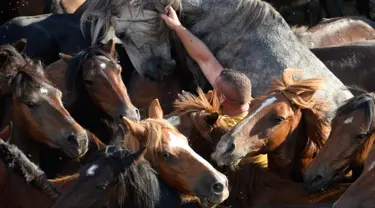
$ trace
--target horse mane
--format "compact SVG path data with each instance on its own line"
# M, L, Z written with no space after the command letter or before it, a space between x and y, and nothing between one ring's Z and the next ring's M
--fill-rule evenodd
M175 109L174 113L176 113L180 115L189 114L191 120L193 124L200 133L201 135L210 140L209 134L215 126L222 129L229 130L230 126L234 126L236 123L233 119L228 116L222 114L220 107L220 101L217 95L217 91L210 91L205 95L201 88L198 88L197 91L198 96L191 93L183 93L180 99L175 100L173 104ZM216 113L220 115L216 122L214 126L208 126L206 122L202 118L203 113Z
M293 69L286 69L283 73L281 79L277 79L273 80L271 87L269 90L270 94L278 92L282 93L293 105L302 110L302 116L306 122L307 126L308 143L304 151L308 151L312 149L320 150L323 146L328 135L330 129L330 125L326 117L326 114L329 106L325 100L319 99L314 96L314 93L319 90L323 88L323 79L319 78L315 78L295 81L293 80L293 76L301 72L301 71ZM300 96L305 93L311 93L311 97L309 100L305 100Z
M158 157L158 152L162 150L162 130L164 129L168 129L173 131L174 132L178 132L178 130L173 126L166 121L165 120L148 118L148 119L143 120L138 123L146 128L145 141L142 141L145 143L140 144L139 139L140 138L137 138L129 132L126 133L124 140L123 146L129 149L139 149L142 147L146 147L147 149L147 155L151 156L149 157L151 158L147 158L151 163L156 164L156 160Z
M110 30L113 23L112 20L112 16L120 15L124 5L125 6L138 9L140 14L145 9L153 11L164 11L164 5L161 4L156 8L152 6L157 3L155 1L145 2L141 2L138 0L108 0L104 1L100 0L87 0L87 8L81 16L81 20L80 25L82 32L86 31L86 26L90 26L91 42L92 46L100 41L101 41ZM154 15L156 16L145 21L150 25L155 27L151 30L156 32L151 35L158 34L161 38L167 30L167 27L164 23L160 18L159 15ZM173 6L176 10L181 11L182 9L182 2L179 0L170 0L169 5ZM136 22L136 19L131 21Z
M375 114L374 116L375 110L375 93L365 91L365 90L357 88L351 87L349 87L350 89L358 92L362 94L355 96L348 100L338 108L335 112L334 117L342 115L353 112L354 111L359 109L364 111L364 112L366 119L370 121L368 126L366 130L369 132L375 130Z
M21 98L24 92L32 90L35 90L40 87L44 83L51 85L50 81L44 76L43 70L41 65L30 60L26 60L25 64L16 68L8 69L8 70L4 76L8 79L8 86L11 90L13 94L14 92L17 98Z
M128 198L133 199L132 203L137 207L147 208L150 207L155 207L155 205L159 200L160 195L159 182L155 171L153 170L148 161L143 159L134 163L129 167L124 169L122 164L117 164L118 161L120 161L132 153L126 149L116 146L108 146L102 151L100 151L96 158L103 156L107 159L114 169L115 174L119 174L117 176L118 182L116 183L117 195L117 200L120 206L125 203L125 197L128 196ZM128 195L133 194L130 196Z
M92 58L98 56L103 56L111 61L115 63L117 63L117 57L113 58L110 54L102 50L99 47L95 46L82 51L81 51L75 55L73 57L67 68L66 73L66 80L65 80L67 88L70 92L73 92L77 90L77 86L83 81L78 79L82 77L82 75L83 65L87 59Z
M26 64L26 63L32 61L23 55L18 52L15 47L9 44L5 44L7 45L0 45L0 51L8 54L8 60L5 62L3 67L2 68L2 73L12 71L12 69L16 69Z
M7 167L13 170L17 173L23 178L24 178L27 183L30 183L45 193L49 197L54 201L60 194L53 185L49 183L44 172L40 169L32 162L27 158L21 150L19 150L17 146L5 143L1 138L0 140L0 155L1 159Z

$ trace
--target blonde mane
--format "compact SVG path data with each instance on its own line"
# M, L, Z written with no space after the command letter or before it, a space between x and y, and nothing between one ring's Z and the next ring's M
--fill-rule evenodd
M204 137L209 137L208 135L213 127L218 127L223 128L229 130L231 126L233 126L237 123L233 119L225 115L223 115L220 109L220 101L217 95L216 91L209 90L205 95L201 88L197 88L198 97L190 93L184 93L180 98L182 99L177 99L173 104L175 109L175 113L178 113L179 115L188 114L190 113L190 117L196 127ZM203 113L218 113L219 117L216 122L214 126L209 127L201 118Z
M142 147L146 147L147 151L146 155L147 159L153 164L157 164L156 160L158 157L158 152L160 152L162 148L162 142L163 137L162 133L163 129L167 129L177 133L179 131L173 126L166 121L165 120L148 118L139 122L139 124L145 127L146 131L144 137L146 139L138 138L129 132L126 133L124 141L123 146L131 150L138 150Z
M327 137L330 130L330 124L326 118L326 114L329 106L326 100L317 98L314 96L315 92L322 89L324 79L319 78L315 78L303 80L293 81L293 76L298 74L302 72L302 71L294 69L286 69L282 75L282 78L280 79L273 80L271 87L269 91L270 94L278 92L282 93L290 102L298 108L302 110L302 115L305 120L307 124L307 134L309 138L308 144L306 148L306 151L312 148L319 150L323 147ZM307 94L310 95L308 100L302 96Z

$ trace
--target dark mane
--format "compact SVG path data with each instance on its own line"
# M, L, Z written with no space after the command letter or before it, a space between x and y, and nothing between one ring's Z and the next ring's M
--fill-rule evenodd
M115 175L117 175L118 183L117 181L116 188L117 195L117 200L120 206L125 203L125 195L130 200L134 201L128 201L136 207L144 208L153 207L159 201L160 193L158 178L157 179L156 173L151 167L147 160L142 160L133 164L128 168L124 169L120 161L132 153L126 149L120 147L114 146L108 146L97 155L96 158L104 155L108 162L113 168Z
M359 89L350 88L351 90L355 90L361 92L362 94L355 96L347 101L337 109L334 116L338 116L353 112L354 111L359 109L364 111L366 118L366 119L370 121L368 126L367 131L370 131L375 130L375 114L374 116L375 110L375 93L366 92L366 91Z
M8 58L1 70L1 77L7 80L8 86L10 89L10 91L16 95L16 98L20 98L25 91L29 91L39 87L42 83L46 83L51 84L48 80L44 75L41 63L39 62L36 63L27 57L19 53L13 46L9 45L0 46L0 51L4 51L8 53Z
M20 177L24 178L27 183L31 183L37 188L44 192L47 196L54 200L58 197L59 193L48 181L44 172L40 169L26 157L22 151L18 149L15 145L7 144L0 138L0 157L2 161L3 161L7 168L13 170L13 173L19 174Z
M8 44L6 45L0 45L0 52L3 53L7 54L7 59L3 66L2 67L2 73L12 71L12 69L15 69L20 67L31 61L23 55L18 52L14 46Z
M79 79L83 76L82 75L83 65L87 59L92 58L98 56L103 56L115 63L117 63L117 58L113 58L110 54L102 50L97 47L92 47L87 49L80 52L74 56L69 65L66 72L66 82L67 88L69 92L73 92L77 90L77 87L82 80Z

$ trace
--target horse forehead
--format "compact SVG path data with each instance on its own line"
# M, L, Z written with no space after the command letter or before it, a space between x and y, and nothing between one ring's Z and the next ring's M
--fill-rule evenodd
M190 147L187 141L186 137L181 134L178 134L170 131L166 134L168 134L169 141L168 142L168 147L172 149L178 148L189 149Z
M88 168L86 172L86 176L94 176L96 174L96 170L100 167L96 164L91 165L89 168Z

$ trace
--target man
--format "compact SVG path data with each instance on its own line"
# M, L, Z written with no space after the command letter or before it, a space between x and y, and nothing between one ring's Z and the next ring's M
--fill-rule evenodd
M175 32L182 42L188 53L191 57L199 66L205 76L214 89L218 94L220 98L222 113L230 117L237 122L243 119L248 114L249 106L249 102L251 98L251 83L248 77L243 73L230 69L226 69L222 66L203 42L182 26L175 11L172 7L165 7L165 14L161 14L161 18L165 21L169 28Z

